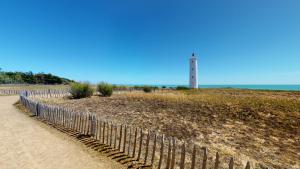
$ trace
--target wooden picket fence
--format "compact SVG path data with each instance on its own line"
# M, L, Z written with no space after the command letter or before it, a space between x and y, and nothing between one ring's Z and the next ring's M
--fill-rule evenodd
M106 145L134 159L140 163L145 167L161 169L173 169L177 168L182 169L206 169L211 168L215 169L222 168L234 169L234 158L228 157L225 162L221 163L221 159L218 152L214 155L209 154L207 147L202 147L190 142L181 141L173 137L171 138L153 131L122 125L116 124L111 121L106 120L95 114L90 113L78 112L68 109L56 106L49 105L38 102L29 96L37 96L40 92L23 91L20 96L20 102L31 111L33 115L40 119L47 121L50 123L60 125L78 132L84 135L94 138L96 141ZM42 96L52 97L59 96L58 93L53 93L47 94L42 92ZM244 169L250 169L250 164L248 161ZM62 92L60 96L66 95L66 93Z
M7 89L3 90L5 89L0 89L0 95L17 95L21 94L22 91L20 90Z
M21 94L26 95L32 97L44 97L48 98L53 97L61 97L68 96L70 95L69 90L59 90L53 89L35 90L31 90L23 91L25 90L8 89L0 89L0 95L19 95Z
M25 91L21 92L22 94L27 96L28 97L39 97L46 98L57 97L55 98L61 97L65 97L70 96L69 90L59 90L53 89L49 89L47 90L39 90Z

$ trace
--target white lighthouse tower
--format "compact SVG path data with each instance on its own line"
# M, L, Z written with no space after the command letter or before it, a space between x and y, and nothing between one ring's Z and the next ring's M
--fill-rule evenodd
M191 59L190 57L190 77L189 82L191 90L192 89L197 89L198 87L198 70L197 59L194 54L193 52Z

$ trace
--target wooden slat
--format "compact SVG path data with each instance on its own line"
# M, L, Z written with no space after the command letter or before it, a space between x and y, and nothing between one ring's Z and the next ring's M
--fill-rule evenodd
M94 138L95 134L94 132L95 130L94 131L95 127L95 123L94 116L92 113L90 123L90 131L91 129L90 133L93 138Z
M85 124L86 118L86 114L82 114L82 133L85 134Z
M155 132L154 137L152 151L151 164L151 168L153 168L154 161L156 149L157 135Z
M69 118L68 116L69 120L69 128L72 129L72 119L73 121L72 117L72 113L70 111L69 114Z
M145 154L144 165L148 164L147 163L148 153L149 149L148 151L149 147L150 137L150 131L148 130L147 138L146 143L146 149Z
M185 149L185 141L182 145L181 152L180 166L180 169L184 169L185 165L185 152L186 154Z
M196 159L195 161L196 157L196 146L194 143L193 148L192 156L191 163L191 169L195 169L195 165Z
M72 113L73 117L73 122L72 129L75 130L76 124L76 119L77 121L76 117L77 117L75 113Z
M106 143L108 146L109 144L109 132L110 134L109 130L110 132L109 128L109 124L110 123L106 122L107 130Z
M118 136L117 131L117 125L115 125L114 128L114 147L116 150L117 146L117 134Z
M110 128L110 146L112 146L113 142L112 144L113 138L113 123L111 121Z
M69 121L68 128L71 129L72 127L72 113L70 112L68 112L68 117Z
M128 147L127 154L130 156L131 143L132 137L131 139L132 135L131 131L132 131L131 127L129 127L129 134Z
M83 116L83 134L86 134L86 129L87 115L85 113Z
M233 169L234 163L233 157L231 157L230 160L229 165L229 169Z
M218 169L219 167L220 162L219 159L219 154L220 153L216 152L216 156L214 169Z
M91 119L91 114L88 114L87 128L87 135L91 135L91 121L92 117Z
M123 131L123 127L121 124L120 128L120 132L119 130L120 134L119 141L118 150L121 150L122 136Z
M85 122L84 124L85 118L85 116L82 112L81 117L81 133L84 134L84 126Z
M140 138L139 147L137 160L140 160L142 148L143 143L142 145L143 141L143 129L140 129Z
M168 138L168 149L167 158L166 165L166 169L169 169L170 168L171 156L171 138Z
M172 156L171 165L170 169L174 169L175 168L176 154L176 139L174 138L172 138Z
M161 169L162 162L163 160L164 146L164 135L162 135L161 143L160 150L160 155L159 160L158 169Z
M93 119L94 115L90 114L88 116L88 126L87 127L88 131L88 135L93 138L94 136L94 120Z
M83 122L83 117L82 113L80 113L80 117L79 118L80 122L79 123L79 127L80 133L83 133L82 130L83 132L82 128L83 124L82 126Z
M250 165L249 160L246 165L245 169L250 169Z
M74 116L73 129L74 130L78 129L77 128L77 120L78 122L77 117L77 113L74 112L73 114Z
M98 119L97 121L98 117L98 116L95 115L94 118L94 139L98 140L97 139L98 135Z
M124 152L124 154L126 150L126 146L127 134L127 127L125 124L124 129L124 137L123 148L122 152Z
M64 119L65 117L65 125L63 125L67 128L68 128L68 124L69 120L68 117L68 113L65 109L64 113L65 115ZM49 120L49 108L48 106L47 117L48 117L47 120Z
M202 169L206 169L207 163L207 149L205 146L203 149L203 156Z
M98 121L98 116L96 116L95 119L95 139L98 140L98 124L99 126Z
M80 113L79 116L79 129L78 129L81 134L82 132L82 113Z
M79 128L81 134L82 133L83 135L83 127L84 121L83 123L84 118L83 113L80 113L80 130Z
M133 154L132 157L134 158L136 153L134 152L136 152L136 148L137 136L137 128L135 128L134 142L133 150Z
M102 139L102 143L105 144L105 140L106 136L105 135L106 124L107 123L103 122L103 130L102 135L103 135Z
M102 121L99 120L99 139L101 143L103 143L102 140L102 136L103 138L102 133L102 127L103 129L102 125Z
M73 121L72 117L72 113L70 111L68 115L69 122L69 126L68 126L71 130L72 128L72 119Z

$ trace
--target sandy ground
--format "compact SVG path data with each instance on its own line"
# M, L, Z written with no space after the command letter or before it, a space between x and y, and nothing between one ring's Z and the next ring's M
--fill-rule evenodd
M31 118L24 114L19 112L13 105L18 99L18 96L1 96L0 99L0 168L3 169L97 169L108 169L112 168L117 169L124 167L108 158L100 156L69 137L50 127Z

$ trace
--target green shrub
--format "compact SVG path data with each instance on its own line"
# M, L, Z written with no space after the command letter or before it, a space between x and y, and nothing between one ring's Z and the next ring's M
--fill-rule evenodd
M110 84L102 82L103 83L98 84L97 86L97 90L102 96L107 97L111 96L113 94L113 90L114 86Z
M163 89L166 89L166 86L162 86Z
M150 93L152 90L153 89L149 86L145 86L144 85L143 90L145 93Z
M89 83L72 83L71 86L71 90L70 92L73 98L77 99L82 98L89 97L93 95L93 90L90 85Z
M189 88L184 86L178 86L177 85L176 90L189 90Z

